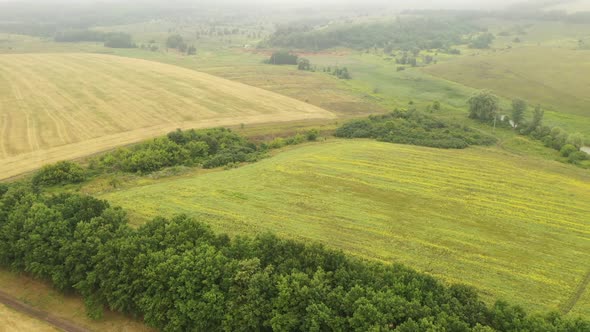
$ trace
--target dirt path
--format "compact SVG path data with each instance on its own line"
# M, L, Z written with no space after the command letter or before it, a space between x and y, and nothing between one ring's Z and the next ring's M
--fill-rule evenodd
M35 318L39 320L47 323L63 331L68 332L89 332L90 330L77 326L69 322L54 316L48 313L34 308L20 301L6 293L0 290L0 302L10 308L16 311L27 315Z

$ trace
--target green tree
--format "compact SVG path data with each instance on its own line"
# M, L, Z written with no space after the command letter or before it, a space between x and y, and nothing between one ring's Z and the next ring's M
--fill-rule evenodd
M432 109L435 111L439 111L441 108L441 103L438 101L434 101L433 106L432 104Z
M574 146L575 145L567 144L563 146L560 151L561 156L565 157L569 157L571 154L576 152L580 150Z
M580 133L574 133L570 135L569 135L566 142L574 146L578 149L580 149L584 146L585 140L584 135Z
M479 92L471 97L468 101L469 107L469 118L475 119L486 122L493 120L497 113L499 106L499 100L497 96L488 91L484 91Z
M542 125L544 116L544 111L542 110L540 105L537 105L533 113L533 117L532 121L528 124L527 128L524 129L522 133L526 135L530 134Z
M514 128L516 128L521 124L524 119L526 111L528 107L527 102L521 99L514 99L512 102L512 112L511 116L514 123Z
M310 71L312 67L311 68L311 64L309 60L304 58L300 58L298 61L298 70L306 71Z
M469 45L472 48L481 49L485 49L490 47L491 43L495 40L495 36L491 33L487 32L486 33L482 33L477 35L473 37Z
M45 185L49 186L61 184L76 183L83 182L86 178L86 172L79 164L67 161L63 161L55 164L43 166L33 177L32 182L34 186Z
M166 41L166 45L168 48L179 49L183 48L183 46L186 50L186 45L182 36L178 34L174 34L174 35L169 36Z

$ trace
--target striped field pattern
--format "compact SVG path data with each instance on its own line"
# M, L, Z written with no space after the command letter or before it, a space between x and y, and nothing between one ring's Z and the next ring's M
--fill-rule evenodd
M332 113L306 103L264 90L180 67L142 60L96 54L14 54L0 56L0 179L11 177L36 168L45 163L85 156L117 146L135 142L179 128L194 128L326 118L333 117Z
M106 193L101 196L128 209L139 223L147 217L185 213L202 218L217 230L234 234L255 234L269 230L290 238L318 241L363 257L390 262L400 262L453 282L462 282L477 287L486 300L507 299L535 311L558 310L590 316L590 292L584 284L590 265L590 173L561 163L514 156L494 148L472 148L465 150L441 150L366 141L346 141L336 140L289 150L269 159L237 169L181 178L147 181L141 186Z

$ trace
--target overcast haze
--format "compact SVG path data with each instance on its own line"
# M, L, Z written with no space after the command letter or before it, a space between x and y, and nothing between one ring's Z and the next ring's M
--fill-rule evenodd
M424 0L404 1L370 0L298 0L295 2L292 0L198 0L191 1L183 0L172 0L168 1L160 0L103 0L99 1L95 0L0 0L0 2L9 3L66 3L112 3L140 3L144 2L155 3L164 3L172 6L176 3L192 3L196 4L201 3L234 3L239 4L254 3L277 4L288 4L291 6L295 3L303 5L318 4L343 5L373 5L377 4L384 5L395 8L422 8L445 9L499 9L517 3L524 2L521 0L485 0L481 1L467 0ZM543 0L537 1L542 2Z

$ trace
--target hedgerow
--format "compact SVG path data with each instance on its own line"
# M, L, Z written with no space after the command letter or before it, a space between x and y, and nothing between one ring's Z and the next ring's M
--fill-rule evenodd
M335 133L336 137L353 138L370 138L385 142L416 145L438 148L453 149L464 149L471 145L490 145L496 142L495 138L465 126L451 124L415 110L403 111L397 110L385 115L372 116L367 119L357 120L346 123L337 129Z

